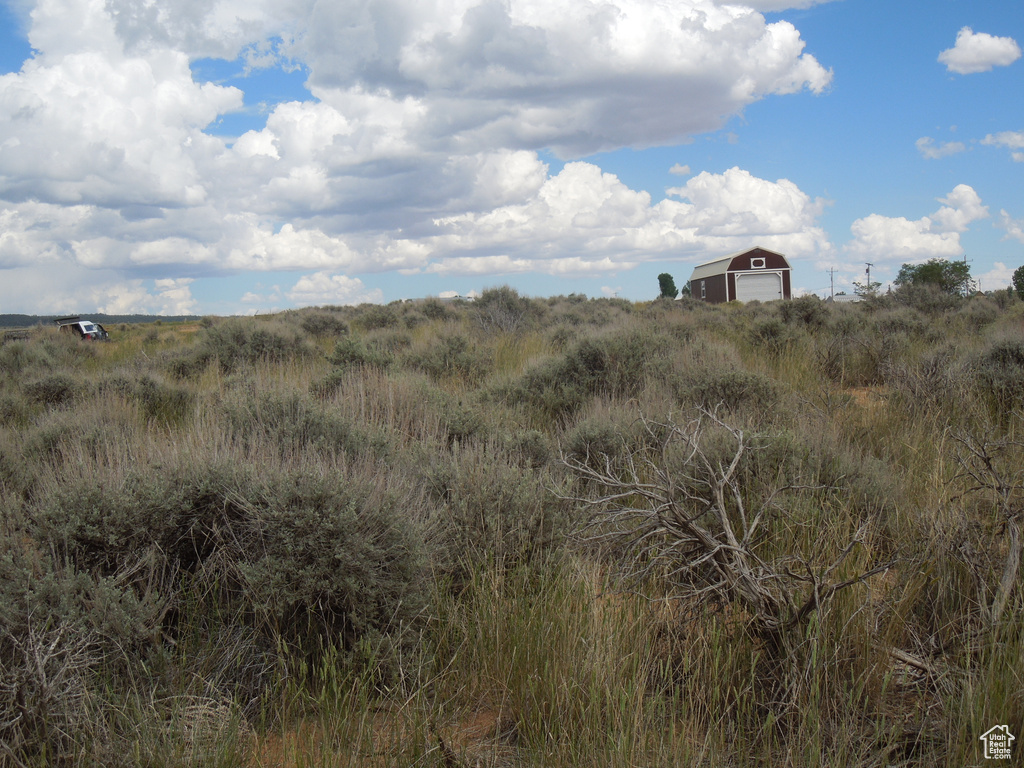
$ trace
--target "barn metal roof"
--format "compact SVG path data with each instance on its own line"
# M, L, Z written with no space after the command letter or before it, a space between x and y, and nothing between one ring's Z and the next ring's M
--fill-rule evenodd
M725 272L728 265L733 259L741 255L748 253L753 250L760 250L779 255L783 255L761 246L753 246L696 266L691 275L690 280L700 279Z

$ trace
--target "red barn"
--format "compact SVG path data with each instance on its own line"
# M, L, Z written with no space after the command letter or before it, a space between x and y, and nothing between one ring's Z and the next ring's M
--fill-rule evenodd
M791 268L784 255L759 247L748 250L696 266L690 278L691 296L710 303L720 303L730 301L768 301L791 298Z

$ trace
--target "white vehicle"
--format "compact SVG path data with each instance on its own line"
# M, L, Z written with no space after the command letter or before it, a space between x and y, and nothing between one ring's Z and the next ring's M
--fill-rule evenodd
M75 333L81 340L109 340L109 335L103 326L97 323L76 316L74 317L59 318L54 321L62 332Z

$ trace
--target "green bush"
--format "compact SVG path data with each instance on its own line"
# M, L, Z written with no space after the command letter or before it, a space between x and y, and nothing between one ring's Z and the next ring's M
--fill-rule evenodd
M993 343L983 352L975 357L972 368L975 383L984 394L992 399L997 406L1005 411L1009 411L1024 404L1024 342L1016 339L1004 339Z
M364 366L386 368L393 362L394 357L392 353L375 345L368 345L363 339L356 337L346 337L339 339L330 358L331 363L338 368L343 370L350 367L359 367Z
M626 436L617 424L605 418L591 418L583 421L574 427L565 437L563 448L566 457L597 468L603 468L606 459L613 460L622 454L626 447Z
M473 312L481 326L487 330L509 333L523 329L539 312L540 308L533 305L530 300L522 296L514 289L508 286L486 289L473 305Z
M752 347L763 350L772 355L778 355L798 338L798 334L791 325L787 325L783 320L777 317L769 317L755 320L747 333L747 340Z
M426 604L427 584L424 578L427 561L423 535L407 501L394 494L376 490L373 485L355 478L298 474L282 478L261 488L263 496L249 522L252 545L241 568L248 602L266 612L289 641L306 652L316 651L316 644L327 638L341 638L346 648L354 648L359 641L396 633L417 623Z
M300 325L305 332L316 337L344 336L349 332L349 324L334 313L319 311L307 313L303 315Z
M723 408L729 411L744 410L751 413L766 413L778 403L778 389L772 380L761 374L735 368L725 369L709 366L691 369L675 376L672 382L674 393L678 402L685 405L698 406L711 410Z
M406 354L403 361L406 366L422 370L434 379L457 378L468 384L475 384L482 380L492 369L494 363L488 353L471 344L468 338L462 335L443 335L425 349Z
M189 418L195 406L195 394L193 390L170 384L148 375L133 376L114 376L101 382L99 388L101 392L115 393L130 401L138 403L145 418L153 420L162 425L181 424Z
M419 307L424 316L433 321L443 321L452 317L452 314L445 305L439 299L431 297L423 301Z
M827 305L814 295L807 295L788 301L784 301L779 304L779 313L782 320L788 324L818 329L828 323L829 313Z
M502 393L509 402L528 404L549 418L558 419L573 413L598 394L622 397L635 396L645 385L648 365L656 350L666 344L665 338L641 331L626 331L599 337L587 337L578 341L559 357L550 359L531 368L520 378L503 389Z
M5 426L24 426L28 421L30 411L29 406L25 399L12 392L5 392L0 395L0 427Z
M550 462L553 456L551 442L544 432L533 429L519 430L503 436L502 445L512 459L517 460L525 466L534 469L544 466Z
M527 562L545 554L565 539L569 506L551 492L559 484L546 469L525 473L519 463L493 443L474 442L454 449L450 458L439 457L425 473L424 484L437 507L434 525L438 566L459 579L466 577L484 563L491 562L507 567Z
M216 360L223 372L229 373L244 365L277 363L311 354L311 350L292 328L279 323L232 318L203 330L197 355L203 366L207 361Z
M23 590L1 606L41 600L34 613L43 622L48 614L95 632L112 645L143 662L160 647L153 642L190 632L194 597L232 617L232 622L251 627L254 647L238 651L264 655L269 644L255 637L282 637L305 654L341 638L349 648L365 637L381 637L413 622L422 609L426 586L422 573L426 554L414 497L387 490L375 473L363 470L325 474L298 470L285 472L219 463L169 467L165 472L133 471L120 484L98 476L67 484L39 504L27 537L64 569L54 589L68 594L50 594L27 579L11 580L6 586Z
M362 329L368 331L396 327L399 323L399 314L392 305L361 305L357 310L355 321Z
M83 382L66 373L51 373L42 378L27 382L23 387L24 394L31 402L48 406L58 406L68 404L88 393L89 386Z
M301 394L267 392L254 397L246 393L239 397L230 398L224 403L223 412L229 429L248 449L263 445L283 455L305 451L346 454L352 457L367 455L382 457L388 453L388 442L384 436L368 425L357 425L329 406L309 399Z
M21 376L33 369L41 369L48 370L52 368L54 363L41 344L25 341L14 341L0 346L0 375Z

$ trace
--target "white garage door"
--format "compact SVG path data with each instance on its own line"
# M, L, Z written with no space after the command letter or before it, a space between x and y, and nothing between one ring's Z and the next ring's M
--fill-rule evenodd
M770 272L768 273L742 274L736 275L736 300L744 302L755 300L764 301L770 301L782 298L782 275L778 272Z

